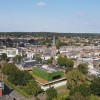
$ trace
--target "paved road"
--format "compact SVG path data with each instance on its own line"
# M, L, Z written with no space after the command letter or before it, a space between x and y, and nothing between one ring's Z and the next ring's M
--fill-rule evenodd
M16 100L27 100L27 99L18 93L14 91L12 91L9 95L10 97L15 99Z

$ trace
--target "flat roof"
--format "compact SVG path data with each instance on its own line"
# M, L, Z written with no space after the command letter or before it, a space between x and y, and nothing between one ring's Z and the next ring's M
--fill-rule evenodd
M61 70L58 68L53 68L49 66L42 67L44 66L40 65L38 66L32 66L38 68L41 70L45 71L49 73L51 73Z

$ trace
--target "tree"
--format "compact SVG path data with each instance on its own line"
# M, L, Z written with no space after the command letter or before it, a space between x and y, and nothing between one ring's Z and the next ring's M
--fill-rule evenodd
M80 85L85 83L86 82L86 78L84 74L82 74L79 70L75 69L72 70L68 72L66 78L67 76L67 86L69 89L73 89L78 86L80 86Z
M70 99L68 100L86 100L84 96L83 97L80 93L76 93L68 98Z
M61 54L59 54L57 60L58 65L61 66L65 66L66 64L66 59L64 57L63 58Z
M13 59L14 62L17 62L18 60L20 63L23 57L19 55L16 55Z
M40 56L37 56L36 59L38 62L38 63L42 63L42 60Z
M94 95L96 95L100 96L100 77L98 77L94 79L90 86L91 90Z
M28 71L24 71L24 76L22 80L23 85L25 86L29 81L29 80L33 80L31 79L35 80L33 77Z
M28 95L32 95L36 96L43 91L41 89L40 87L36 82L35 80L30 80L27 84L24 89L25 91Z
M9 78L7 78L9 82L10 82L15 85L22 85L23 87L23 81L22 81L24 76L23 72L19 70L20 71L14 71L16 72L12 73L13 74L7 77Z
M65 57L64 57L60 54L59 56L58 54L57 62L59 66L65 66L67 69L67 67L71 67L72 69L73 65L73 61L72 60Z
M73 69L74 68L68 67L66 67L65 73L67 73Z
M58 90L54 89L54 87L50 87L50 88L46 90L46 94L47 94L46 100L52 100L53 98L57 98L57 91Z
M2 66L1 70L3 74L7 75L11 75L13 73L18 70L15 66L16 65L10 64L4 64L6 65Z
M22 71L18 70L17 71L15 70L12 74L11 73L9 77L8 75L8 81L15 85L26 86L26 85L29 81L33 79L34 81L34 79L30 73L26 71Z
M2 53L1 58L2 60L6 60L7 58L7 54L6 53Z
M66 65L67 67L71 67L72 69L73 65L73 61L70 59L66 58Z
M88 68L86 64L79 64L78 66L78 70L84 74L87 74L88 72Z
M52 56L51 58L46 61L46 64L52 64L53 58Z
M91 91L90 87L85 84L83 84L79 86L74 88L74 89L71 90L70 95L72 95L78 92L79 93L83 96L86 97L86 96L90 96L91 95Z

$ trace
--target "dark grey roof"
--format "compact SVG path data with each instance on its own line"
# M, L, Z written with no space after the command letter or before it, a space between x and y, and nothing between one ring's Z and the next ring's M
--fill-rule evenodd
M24 53L24 50L22 48L18 48L18 52L20 53Z
M27 60L29 61L24 61L21 63L16 65L20 65L24 68L31 66L34 66L39 63L35 60Z

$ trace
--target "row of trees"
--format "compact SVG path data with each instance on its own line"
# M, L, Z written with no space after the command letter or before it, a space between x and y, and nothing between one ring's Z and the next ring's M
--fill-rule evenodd
M100 36L100 34L98 33L93 33L95 34L91 33L65 33L67 34L63 33L51 32L0 32L0 35L4 36L8 36L19 37L24 37L28 35L28 36L39 37L53 37L55 35L57 37L63 36L66 37L64 36L69 37L82 37L86 38L90 37L93 38L94 37L99 38Z
M8 81L16 86L18 86L22 88L28 95L35 95L35 96L42 91L40 87L36 82L32 75L27 71L22 71L16 68L15 65L9 64L6 65L1 68L2 73L7 76L7 79Z

